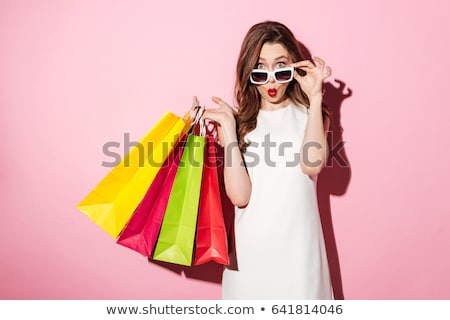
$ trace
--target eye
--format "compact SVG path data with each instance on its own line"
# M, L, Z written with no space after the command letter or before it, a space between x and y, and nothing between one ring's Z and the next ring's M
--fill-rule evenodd
M286 63L284 62L278 62L276 65L277 68L284 68L286 65Z
M255 69L265 69L265 68L264 64L260 63L258 63Z

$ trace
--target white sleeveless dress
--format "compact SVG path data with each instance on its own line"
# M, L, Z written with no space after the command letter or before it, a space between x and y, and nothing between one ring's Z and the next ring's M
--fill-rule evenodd
M316 196L316 179L304 174L300 166L300 151L308 116L306 107L291 105L274 111L260 110L257 119L257 127L247 135L246 140L251 142L244 156L252 184L251 199L245 208L235 208L235 238L237 265L238 270L224 269L222 283L222 299L313 299L318 300L333 299L333 295L326 252Z

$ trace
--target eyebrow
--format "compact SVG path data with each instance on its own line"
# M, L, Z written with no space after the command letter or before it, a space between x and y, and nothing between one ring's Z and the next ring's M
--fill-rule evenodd
M276 61L282 59L286 59L286 60L289 58L284 55L281 56L280 56L274 59ZM261 57L259 57L259 60L265 61L267 60Z

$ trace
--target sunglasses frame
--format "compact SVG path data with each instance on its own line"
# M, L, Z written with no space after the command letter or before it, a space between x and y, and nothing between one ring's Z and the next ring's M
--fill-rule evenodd
M293 80L294 72L294 68L292 67L284 67L286 68L281 68L271 71L266 70L262 69L253 69L251 72L250 76L250 80L252 84L262 85L268 83L270 79L270 77L273 77L277 83L285 83L289 82ZM289 79L287 80L278 81L275 75L276 73L280 72L284 72L286 71L291 71L291 75ZM267 74L267 79L263 82L258 82L253 80L252 75L255 72L263 73Z

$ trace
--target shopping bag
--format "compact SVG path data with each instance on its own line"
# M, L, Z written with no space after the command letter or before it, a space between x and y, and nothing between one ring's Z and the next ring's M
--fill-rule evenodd
M158 172L145 195L118 238L117 243L136 251L149 258L155 245L172 188L176 174L187 137L184 133L175 145L172 151Z
M198 218L196 236L194 265L199 265L210 261L214 261L220 264L229 265L227 233L224 220L219 184L217 156L216 144L213 136L210 135L205 138L205 153L201 187Z
M117 166L113 168L97 186L77 205L78 209L84 213L112 237L117 238L125 225L144 196L157 172L166 159L174 144L182 133L188 131L190 124L187 116L181 118L170 112L166 112L163 116L138 144L132 148Z
M152 256L153 260L163 261L188 266L192 265L192 260L198 211L198 207L204 159L204 137L189 133L185 146L165 212L159 235L154 252Z

